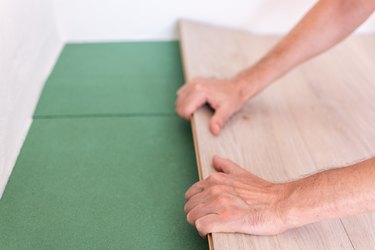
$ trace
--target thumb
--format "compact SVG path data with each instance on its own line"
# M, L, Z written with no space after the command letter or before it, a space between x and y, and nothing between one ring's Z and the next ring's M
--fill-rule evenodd
M232 108L228 107L230 106L220 106L216 109L214 114L210 122L210 126L211 130L214 135L218 135L220 131L224 126L228 119L229 119L233 112Z
M213 161L213 165L216 170L227 174L243 174L248 172L244 169L238 166L238 165L231 161L226 159L224 159L218 156L214 156Z
M269 185L270 183L269 181L265 180L258 176L241 167L235 163L230 160L224 159L218 156L214 156L213 161L213 165L216 170L223 173L235 175L240 176L245 176L250 179L252 183L257 183L260 185Z

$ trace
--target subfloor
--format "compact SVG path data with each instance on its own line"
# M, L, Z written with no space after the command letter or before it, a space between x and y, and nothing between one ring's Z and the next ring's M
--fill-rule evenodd
M199 237L194 228L187 223L183 210L185 190L198 179L190 125L176 116L174 110L175 92L183 82L181 62L178 42L152 42L85 44L70 44L65 47L45 86L34 116L34 120L0 204L0 249L198 249L207 249L207 242Z

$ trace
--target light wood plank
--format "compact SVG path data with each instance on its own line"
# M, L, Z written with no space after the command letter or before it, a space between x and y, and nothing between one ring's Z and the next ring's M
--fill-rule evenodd
M371 37L354 37L330 52L302 66L300 70L305 79L311 82L310 87L305 89L298 88L288 89L290 98L290 107L295 116L298 117L297 123L317 167L321 169L346 165L374 156L375 152L375 101L375 92L374 77L375 61L371 54L375 49L375 39ZM375 249L375 217L374 213L370 213L341 219L355 249ZM315 104L313 109L302 108L298 105L302 100L305 104L308 98L312 98L307 102ZM310 95L313 90L317 95Z
M362 38L352 38L332 51L303 65L278 81L252 100L230 120L219 136L215 137L209 132L208 123L212 113L207 107L202 108L193 115L192 123L201 177L204 178L214 172L211 164L212 156L216 154L229 158L256 174L271 181L281 182L297 178L327 168L341 166L367 158L375 154L375 112L375 87L374 76L375 62L367 52L375 50L374 39ZM181 43L186 80L199 76L224 78L232 76L240 70L252 64L277 42L278 37L254 36L244 32L221 28L183 20L180 24ZM213 249L353 249L365 249L375 242L374 232L375 216L371 214L316 223L272 237L264 237L236 234L213 234Z

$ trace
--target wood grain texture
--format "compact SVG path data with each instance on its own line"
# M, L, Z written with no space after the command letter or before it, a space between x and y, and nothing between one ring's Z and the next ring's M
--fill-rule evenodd
M352 37L329 52L300 66L278 81L247 103L247 105L230 120L219 136L213 136L209 130L209 121L213 113L208 107L204 107L195 112L192 121L199 170L202 179L214 172L211 162L213 155L217 154L230 159L254 173L270 181L281 182L298 178L321 170L350 164L370 157L375 154L375 66L375 37ZM278 38L269 36L255 36L248 33L187 21L180 21L180 35L186 81L198 76L224 78L232 76L242 69L254 63L277 42ZM315 223L271 237L262 237L249 235L216 233L212 234L212 246L215 250L226 249L375 249L375 214L364 214L358 216Z

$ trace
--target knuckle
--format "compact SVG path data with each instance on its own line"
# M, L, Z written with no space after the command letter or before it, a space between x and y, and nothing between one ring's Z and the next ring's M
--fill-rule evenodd
M225 178L225 174L220 172L216 173L215 173L210 176L211 177L211 181L216 182L222 182Z
M195 221L193 216L192 212L189 212L187 215L187 220L189 224L194 224Z
M189 191L186 191L184 195L185 199L187 200L189 197Z
M206 226L206 223L201 219L198 219L195 223L195 225L198 230L202 232L202 230L203 232Z
M193 94L200 93L204 91L204 84L201 82L194 82L193 84L192 82L190 89L191 89Z
M227 205L229 202L229 198L225 195L221 195L216 198L216 203L222 206Z
M184 212L187 213L188 211L188 207L187 202L184 206Z
M214 175L209 175L211 176L207 177L207 183L211 185L217 184L218 182L218 178L217 176L213 174Z
M178 107L176 109L176 113L181 117L185 119L188 119L189 118L188 111L187 112L186 108L182 108Z
M207 183L212 183L213 181L213 175L211 175L207 177L206 180Z
M195 223L195 225L198 231L203 235L205 235L211 232L212 231L212 227L211 223L207 222L202 219L198 219Z
M220 186L216 185L211 187L208 189L208 192L210 196L214 196L220 194L222 192L222 188Z
M210 106L215 110L217 110L218 109L220 104L215 100L209 100Z
M194 86L193 85L195 91L197 91L201 90L202 86L201 83L195 83Z
M191 114L192 114L194 110L193 107L189 106L190 107L186 107L184 111L184 115L188 118L189 118Z

